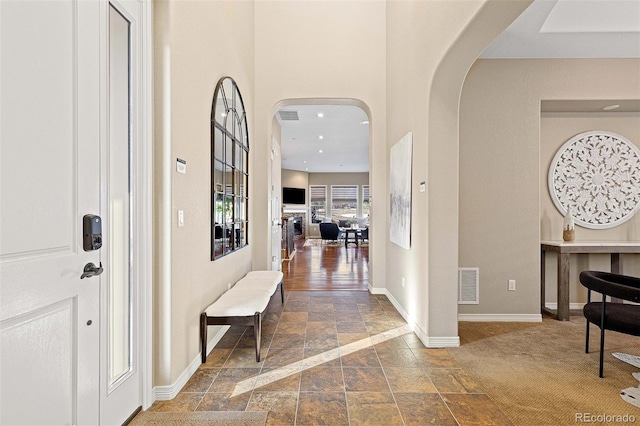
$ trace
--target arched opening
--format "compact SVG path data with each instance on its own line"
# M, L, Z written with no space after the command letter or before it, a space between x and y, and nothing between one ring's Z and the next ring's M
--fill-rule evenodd
M272 161L272 168L279 168L280 176L276 176L272 169L272 188L279 183L281 188L274 196L281 195L279 203L272 203L272 219L282 216L283 234L283 270L288 270L293 266L313 276L324 277L318 280L306 279L303 289L332 290L366 290L370 287L369 249L374 243L369 234L369 227L373 228L374 220L371 207L371 143L370 116L367 106L357 99L292 99L279 102L273 109L272 134L277 147L272 148L272 152L282 152L278 161ZM331 279L324 278L327 274L321 272L321 268L330 268ZM335 235L321 231L335 225ZM272 241L272 251L278 246Z

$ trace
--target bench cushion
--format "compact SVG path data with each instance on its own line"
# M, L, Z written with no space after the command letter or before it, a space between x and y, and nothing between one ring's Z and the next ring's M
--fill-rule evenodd
M270 276L266 275L262 277L256 274L246 276L237 282L231 289L244 290L257 289L267 291L272 294L275 293L282 280L282 273L278 271L273 271L278 273L280 275L272 274ZM270 272L269 270L264 272Z
M245 275L245 278L250 278L269 279L274 280L277 284L283 280L283 273L280 271L251 271Z
M254 290L240 289L234 290L235 287L223 294L212 304L205 310L206 315L212 317L250 316L264 311L268 304L273 293L266 290Z

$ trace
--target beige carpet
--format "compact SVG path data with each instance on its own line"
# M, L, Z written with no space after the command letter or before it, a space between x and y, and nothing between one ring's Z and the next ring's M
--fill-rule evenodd
M545 318L542 323L478 323L460 322L459 327L461 347L448 349L450 353L479 384L515 425L573 425L587 422L580 420L599 418L590 416L609 416L608 420L616 420L616 416L635 416L635 422L640 423L640 409L622 400L619 394L622 389L638 386L638 381L631 375L639 369L612 357L611 352L623 352L640 356L640 338L607 331L605 337L604 378L598 378L598 361L599 329L591 325L590 354L584 354L585 318L574 316L567 323ZM623 422L605 421L595 424L623 424Z
M221 411L217 412L206 411L200 412L149 412L145 411L138 414L129 425L138 426L233 426L265 426L268 412L249 411L245 412L232 411L228 412Z

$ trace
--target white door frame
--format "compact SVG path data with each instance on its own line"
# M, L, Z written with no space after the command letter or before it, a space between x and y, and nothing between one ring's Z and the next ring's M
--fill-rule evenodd
M140 133L140 142L137 155L139 161L134 165L137 185L137 196L136 201L139 207L134 218L135 225L138 231L138 245L136 246L138 261L136 268L137 277L140 288L140 315L141 321L139 342L142 379L142 409L147 410L155 400L153 389L153 303L153 205L152 201L153 187L153 159L152 155L153 147L153 6L152 0L140 0L142 4L140 56L141 56L141 82L140 86L141 112L139 119Z
M282 214L281 209L282 205L281 198L281 179L276 179L276 172L279 177L281 170L281 153L280 146L277 140L272 137L271 146L270 174L271 192L271 201L270 205L271 215L271 265L270 269L275 270L282 270L281 248L282 234Z
M139 342L141 366L142 410L148 409L154 401L153 392L153 311L152 307L153 295L153 206L152 198L153 190L153 156L153 54L153 4L151 0L140 0L142 3L140 57L141 55L141 68L140 72L141 82L139 89L143 92L139 96L141 100L139 121L140 135L137 157L139 161L134 165L138 190L136 200L138 208L134 217L135 226L138 231L138 244L135 249L138 260L136 267L136 272L140 290L140 316L141 320Z

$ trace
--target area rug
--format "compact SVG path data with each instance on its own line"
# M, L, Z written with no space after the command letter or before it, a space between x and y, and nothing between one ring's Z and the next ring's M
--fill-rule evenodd
M584 351L586 323L583 317L576 316L563 322L545 318L542 323L477 323L463 322L459 323L460 348L448 348L449 353L455 358L516 426L572 425L603 420L598 424L618 424L629 423L630 416L640 423L640 409L621 399L621 390L638 387L638 381L633 375L637 368L612 356L612 351L640 356L640 338L607 331L605 337L604 379L598 377L599 351L599 329L592 325L590 354Z
M250 411L244 412L234 411L224 412L226 411L214 412L210 411L192 412L153 412L143 411L136 416L129 425L140 426L236 426L264 426L266 423L268 412Z
M319 247L344 246L344 240L334 241L328 240L324 240L317 238L313 239L306 239L303 247ZM367 247L369 243L365 242L359 242L359 245ZM350 240L350 244L349 247L355 247Z
M624 389L620 392L620 396L621 396L623 400L635 406L640 408L640 385L638 386L632 387ZM636 356L628 354L622 353L612 353L613 356L635 367L640 368L640 356ZM632 374L634 378L640 382L640 372L636 372Z
M338 241L325 240L327 241L325 241L321 239L315 238L313 239L306 239L304 244L303 247L311 247L332 246L339 246L345 243Z

